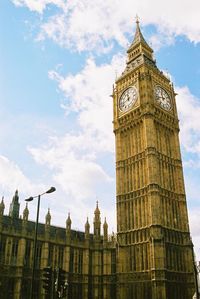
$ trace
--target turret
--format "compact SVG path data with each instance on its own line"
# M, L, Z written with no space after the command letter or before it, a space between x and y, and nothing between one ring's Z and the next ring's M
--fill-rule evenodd
M50 226L51 222L51 217L50 210L49 208L45 218L45 226Z
M71 230L71 224L72 222L70 217L70 213L68 213L68 217L66 221L66 236L67 240L70 240Z
M50 209L48 207L48 211L45 218L45 234L47 239L48 239L50 235L50 231L51 219Z
M3 196L0 204L0 216L3 216L5 207L4 201L4 197Z
M0 204L0 231L2 228L2 223L3 217L5 206L4 201L4 197L2 197L2 200Z
M29 212L28 207L28 203L26 203L26 206L24 210L23 211L23 222L29 221L28 220Z
M100 238L101 230L101 226L100 211L98 206L98 202L97 200L96 207L96 208L94 212L94 223L93 221L94 227L94 234L95 238Z
M108 241L108 225L106 221L106 217L103 225L104 239L104 241Z
M20 206L19 201L18 190L16 190L15 195L13 197L12 201L10 205L9 214L10 217L15 218L19 218L19 210Z
M85 238L88 239L89 239L90 229L90 225L88 220L88 216L87 219L87 220L85 224Z
M72 222L70 217L70 213L68 213L68 217L66 221L66 227L67 231L70 231L71 229L71 224Z

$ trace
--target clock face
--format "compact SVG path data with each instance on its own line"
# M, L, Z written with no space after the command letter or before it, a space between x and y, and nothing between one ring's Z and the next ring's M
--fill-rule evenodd
M121 96L119 100L119 109L123 112L127 111L133 106L136 101L138 96L137 89L134 87L130 87L124 91Z
M169 94L162 88L160 86L156 86L155 89L155 98L157 103L164 109L168 111L172 108L171 101Z

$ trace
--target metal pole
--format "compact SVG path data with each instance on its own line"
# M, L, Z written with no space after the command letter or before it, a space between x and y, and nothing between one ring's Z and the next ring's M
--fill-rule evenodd
M192 248L192 252L193 268L194 273L195 285L196 295L196 299L200 299L198 287L198 275L195 259L194 250L194 246L191 240Z
M31 280L31 285L30 289L31 289L30 295L30 299L33 299L34 297L33 293L34 287L35 270L36 262L36 251L37 241L38 225L39 216L40 202L40 195L38 195L37 213L37 214L35 226L35 231L34 242L33 259L32 275Z
M199 295L198 284L198 273L197 268L195 262L194 263L194 268L195 276L195 280L196 294L196 299L200 299Z

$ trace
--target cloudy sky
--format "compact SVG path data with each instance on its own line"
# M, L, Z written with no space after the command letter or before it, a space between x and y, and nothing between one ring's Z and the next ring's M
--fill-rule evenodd
M73 228L83 230L87 215L91 224L97 199L101 210L102 220L106 217L111 231L115 229L115 186L114 137L112 131L112 104L111 99L112 85L125 66L127 48L133 39L135 27L135 15L139 15L142 32L148 42L154 49L158 67L168 73L175 86L181 131L180 135L191 231L197 255L200 259L200 203L199 199L200 189L200 74L200 24L199 20L200 4L199 0L178 0L174 1L144 0L109 0L105 1L97 0L2 0L0 4L0 178L0 196L4 196L6 207L5 214L9 212L9 204L16 189L19 190L21 206L20 211L21 215L25 205L24 198L38 194L55 185L56 193L44 196L41 205L40 221L43 222L49 206L51 211L53 224L63 226L69 211L71 215ZM36 203L29 204L30 219L35 219Z

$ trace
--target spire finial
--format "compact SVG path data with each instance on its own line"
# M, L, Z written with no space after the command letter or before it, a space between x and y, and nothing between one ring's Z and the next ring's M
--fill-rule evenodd
M135 20L136 18L136 24L139 25L139 16L136 14Z

